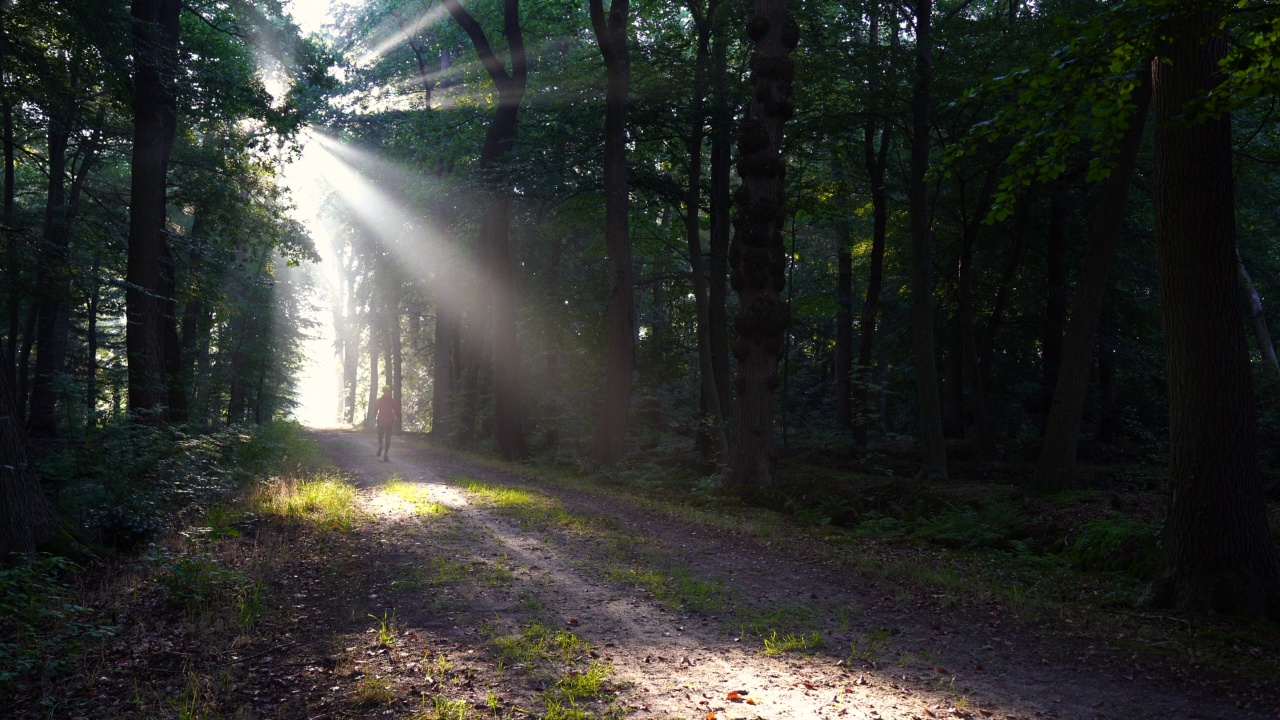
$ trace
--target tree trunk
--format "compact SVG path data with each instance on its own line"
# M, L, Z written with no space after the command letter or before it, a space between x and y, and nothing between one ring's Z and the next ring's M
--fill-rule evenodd
M207 313L204 300L203 284L206 213L197 208L189 238L187 296L181 316L181 331L179 356L182 362L179 378L180 383L191 393L191 405L198 408L197 399L204 395L200 388L206 380L195 370L199 364L201 322ZM202 412L196 411L194 419L199 424L207 420Z
M1258 343L1259 349L1273 372L1280 374L1280 364L1267 325L1260 296L1237 249L1236 256L1236 266L1241 288L1244 298L1246 309L1253 321L1255 338Z
M696 337L698 354L700 390L699 407L700 415L708 419L710 438L699 432L699 452L705 458L713 454L716 463L724 463L728 455L728 436L722 411L725 405L720 398L713 357L712 330L708 282L702 254L700 210L703 141L705 121L706 68L709 55L711 28L711 16L719 2L712 2L707 13L703 14L701 3L687 4L694 16L697 35L692 95L690 105L690 122L686 148L689 160L685 205L686 244L688 248L697 322Z
M795 112L790 98L795 66L789 55L799 41L799 27L787 12L786 0L756 0L754 14L746 29L755 46L751 62L752 98L740 128L738 172L743 181L738 191L734 238L730 249L731 283L739 298L739 312L735 322L736 338L732 347L738 364L735 386L737 393L726 485L773 486L776 482L776 456L774 436L775 392L779 382L778 371L790 311L780 293L786 286L787 261L782 232L785 215L785 163L781 154L784 122Z
M1064 351L1032 487L1039 492L1055 492L1069 486L1075 475L1080 424L1087 395L1089 372L1096 344L1097 329L1112 263L1120 240L1132 178L1146 123L1151 91L1149 74L1145 73L1131 100L1136 104L1131 113L1128 129L1118 149L1117 166L1104 182L1085 252L1063 345Z
M101 294L101 260L102 252L100 247L95 249L91 271L92 289L87 308L86 330L87 356L85 382L85 393L86 431L92 430L96 426L97 374L98 369L96 355L99 343L97 328Z
M144 420L163 422L169 418L165 405L169 398L168 374L172 366L166 354L174 329L165 325L172 322L172 312L165 309L174 299L164 294L164 286L172 284L170 243L165 233L167 166L176 130L176 101L174 90L178 58L180 0L132 0L134 52L134 137L130 197L130 218L126 284L126 337L130 412Z
M947 475L946 447L943 434L941 401L939 394L934 342L933 289L931 246L932 227L926 176L929 167L933 61L931 31L933 0L918 0L915 6L916 22L915 83L912 99L912 130L908 195L913 254L911 291L912 296L913 350L919 410L919 435L923 462L916 476L923 479L945 479Z
M0 110L3 120L2 136L3 148L3 198L0 207L0 227L5 237L5 246L8 287L8 295L6 304L7 316L7 344L4 349L4 363L0 371L7 374L11 389L16 387L17 348L20 329L20 295L17 291L19 276L19 242L16 230L15 203L16 180L15 171L13 102L7 96L0 99Z
M1220 14L1182 10L1162 28L1167 43L1152 67L1156 131L1154 187L1155 233L1167 361L1170 422L1170 477L1168 514L1162 531L1158 569L1146 602L1187 612L1213 611L1280 619L1280 561L1268 526L1259 459L1256 412L1246 336L1239 312L1239 285L1235 263L1235 218L1230 117L1225 115L1191 123L1184 120L1188 104L1210 94L1221 81L1219 66L1227 47L1225 31L1217 30Z
M855 414L853 432L855 445L866 447L872 417L877 414L870 408L871 365L874 353L874 342L883 276L888 213L885 174L892 125L886 123L880 131L878 149L874 141L875 130L870 122L863 129L864 156L870 184L873 215L872 249L869 259L867 288L860 320L860 338L853 390Z
M1046 246L1046 293L1045 320L1042 341L1042 366L1041 411L1046 419L1050 410L1061 364L1064 330L1067 320L1068 297L1066 252L1067 248L1066 225L1069 212L1061 189L1050 196L1049 224Z
M29 401L28 434L37 437L52 437L56 435L56 398L55 383L64 363L70 326L69 312L71 267L69 255L70 217L66 191L67 153L73 118L63 111L50 112L48 132L48 171L46 201L40 250L38 257L36 305L38 316L35 343L35 369Z
M519 15L519 0L503 0L503 28L510 54L510 72L496 57L482 28L457 0L442 0L449 12L471 39L479 57L497 89L497 107L487 130L479 162L486 186L486 211L481 220L479 234L492 314L495 415L495 435L500 452L508 461L527 458L529 453L524 434L519 376L520 360L516 323L514 275L510 254L511 190L508 182L497 177L495 166L510 153L516 135L519 107L526 89L527 62Z
M379 392L379 353L378 332L376 328L376 314L371 307L369 315L371 321L369 325L369 335L368 350L370 369L369 392L367 398L366 416L364 426L366 430L373 429L375 420L375 405Z
M838 221L837 260L838 272L836 294L837 307L834 364L835 415L837 424L844 427L850 427L852 423L851 386L853 368L852 345L853 336L852 317L852 242L848 220L843 218Z
M708 322L710 333L711 364L720 406L721 425L732 416L731 368L729 359L728 282L728 256L731 232L731 186L733 117L729 99L727 47L729 41L726 22L716 22L716 10L722 6L718 0L709 6L708 21L711 25L711 48L713 99L710 134L711 149L710 164L711 185L710 206L710 234L708 272Z
M628 217L628 194L626 143L626 116L630 77L628 42L629 16L629 0L612 0L607 18L601 0L589 0L591 21L606 70L604 174L605 218L605 240L609 263L608 299L605 316L608 342L602 404L590 461L597 466L611 465L621 459L626 451L626 432L635 362L633 272Z
M7 373L0 373L0 560L10 562L12 552L27 555L34 553L38 545L50 537L57 528L57 519L42 491L33 467L29 461L26 436L18 419L12 390Z

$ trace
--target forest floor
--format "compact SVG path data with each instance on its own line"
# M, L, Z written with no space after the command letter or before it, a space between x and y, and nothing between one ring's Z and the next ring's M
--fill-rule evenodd
M1042 604L1018 592L988 592L963 578L909 569L947 560L938 550L870 540L839 542L746 514L705 512L586 484L516 472L397 437L388 463L375 456L369 436L347 431L317 431L321 445L358 488L358 514L349 529L247 527L219 553L273 559L253 630L216 622L165 623L145 588L102 591L136 598L112 619L122 630L99 654L89 680L40 689L17 707L17 717L334 718L614 718L923 720L927 718L1280 718L1273 648L1252 646L1248 626L1220 625L1221 646L1208 654L1186 637L1187 619Z

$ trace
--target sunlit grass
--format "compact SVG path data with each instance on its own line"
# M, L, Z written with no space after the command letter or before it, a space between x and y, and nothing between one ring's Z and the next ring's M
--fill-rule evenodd
M569 663L591 651L592 645L568 630L552 630L540 624L535 624L528 627L519 635L509 635L494 637L491 641L499 656L506 663L518 663L533 664L550 661Z
M791 653L808 653L824 647L824 642L820 632L816 631L805 634L789 634L780 636L776 630L768 637L763 638L764 647L763 654L767 656L774 656Z
M430 491L421 485L407 482L398 476L392 476L386 482L381 491L385 495L412 506L415 515L420 517L435 516L441 516L450 512L449 508L437 502L430 500Z
M465 483L465 489L480 503L497 509L501 514L531 523L545 523L580 532L590 532L593 528L587 519L573 514L563 508L559 501L545 495L526 490L487 484L476 481L459 480Z
M335 475L323 475L309 480L276 479L265 483L253 494L252 505L260 513L291 521L308 523L320 529L349 532L360 515L356 506L357 490L349 480Z

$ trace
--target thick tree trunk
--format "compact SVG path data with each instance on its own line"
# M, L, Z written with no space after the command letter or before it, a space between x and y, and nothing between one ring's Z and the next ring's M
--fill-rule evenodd
M497 89L497 107L487 130L479 164L486 186L486 211L481 220L479 232L486 283L489 290L493 336L493 377L495 408L495 434L500 453L509 460L524 459L529 453L524 434L519 375L521 360L517 338L514 275L510 253L511 189L507 181L497 176L495 166L510 153L516 135L519 107L526 89L527 61L520 21L518 0L503 0L503 28L510 54L510 71L497 59L482 28L457 0L442 0L449 12L471 39L479 57Z
M932 226L926 177L929 165L933 67L931 32L933 0L918 0L915 6L916 23L915 82L912 99L912 129L908 194L913 253L912 262L912 299L913 351L919 410L919 438L923 461L916 477L924 479L945 479L947 475L946 447L943 434L941 401L939 394L934 341L933 290L931 247Z
M134 137L131 178L129 244L126 274L126 340L128 367L129 411L142 420L163 422L169 419L166 404L170 399L168 375L173 365L166 353L175 332L172 326L172 297L163 292L173 282L170 244L165 233L167 166L176 130L175 82L178 58L180 0L132 0L134 51Z
M66 190L67 154L72 118L62 112L53 112L48 129L48 178L41 247L38 256L37 298L38 316L35 343L35 369L29 402L28 433L36 437L52 437L56 435L56 399L55 384L64 364L70 325L69 312L71 267L69 255L70 215Z
M974 424L975 456L979 459L992 459L995 455L995 433L989 410L986 387L981 371L975 326L973 295L973 257L977 234L990 205L998 175L994 169L987 173L976 212L964 224L957 287L958 304L957 311L957 324L961 339L960 348L963 358L964 372L968 379L969 402L973 415Z
M635 363L634 326L634 287L628 217L629 208L626 147L626 116L630 78L628 42L629 16L629 0L612 0L607 18L601 0L589 0L591 21L606 70L604 174L605 217L605 240L609 263L608 297L605 316L607 341L606 363L602 405L591 455L591 462L597 466L609 465L621 459L626 451L626 431Z
M1228 48L1224 31L1217 31L1218 13L1182 11L1163 28L1167 42L1153 66L1153 100L1156 116L1156 149L1154 182L1155 232L1167 362L1170 422L1170 478L1168 511L1161 538L1159 566L1147 600L1150 605L1192 612L1212 611L1280 619L1280 562L1269 530L1259 462L1257 420L1247 342L1239 310L1239 285L1235 264L1235 229L1230 118L1226 115L1193 123L1183 120L1188 104L1209 95L1220 82L1219 65Z
M734 238L730 249L731 283L739 298L739 311L735 324L734 355L738 361L732 442L729 454L729 471L723 482L729 485L773 486L776 482L776 456L774 434L775 394L779 381L778 370L790 311L780 293L786 286L787 260L782 233L785 216L785 163L781 155L784 123L795 111L790 99L795 66L789 55L799 41L799 27L787 12L786 0L756 0L754 17L748 22L747 31L755 46L751 62L752 99L740 128L738 172L743 181L738 191Z
M1118 149L1117 165L1104 183L1086 247L1069 322L1066 329L1061 362L1032 487L1039 492L1055 492L1068 486L1074 478L1080 425L1086 400L1090 368L1096 344L1097 329L1113 260L1120 240L1132 178L1146 123L1151 91L1149 74L1144 73L1144 78L1135 91L1128 129Z
M13 392L7 373L0 373L0 562L9 563L12 553L29 555L56 530L57 520L41 489L28 455L26 438L16 412Z

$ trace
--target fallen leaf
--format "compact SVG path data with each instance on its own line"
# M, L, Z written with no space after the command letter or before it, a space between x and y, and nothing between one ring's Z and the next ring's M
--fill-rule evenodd
M937 667L937 672L941 674L949 674L949 671L944 667Z
M708 712L705 717L704 720L716 720L716 716L714 712Z
M1097 703L1096 703L1090 706L1096 709L1102 707L1105 703L1105 701L1100 699Z
M728 692L726 699L732 701L741 701L744 699L743 695L736 691Z
M754 705L758 704L756 700L752 698L747 698L745 702L750 705Z
M580 625L580 621L576 618L570 618L566 623L571 626L576 626Z

